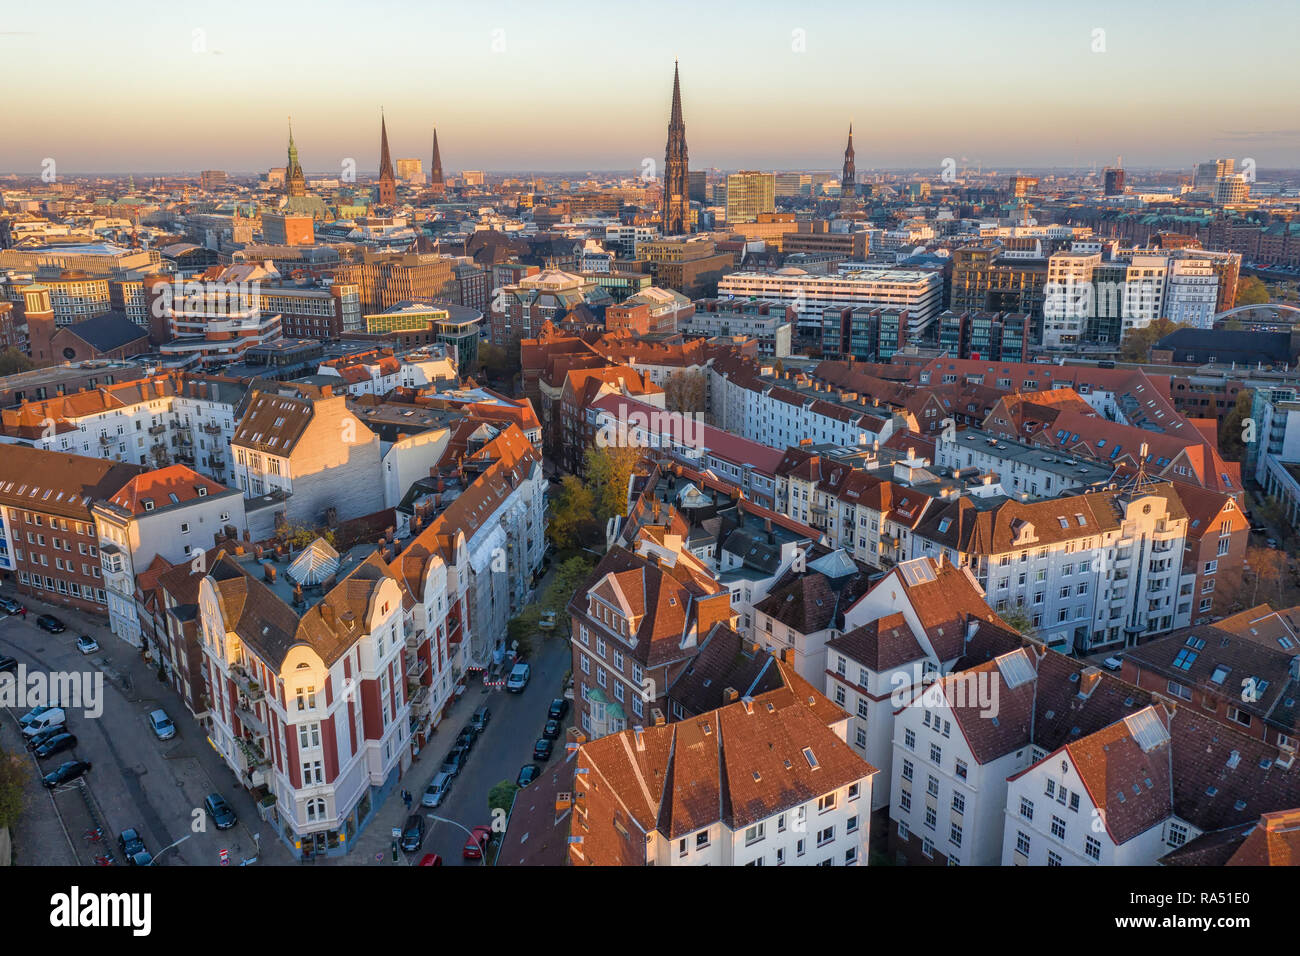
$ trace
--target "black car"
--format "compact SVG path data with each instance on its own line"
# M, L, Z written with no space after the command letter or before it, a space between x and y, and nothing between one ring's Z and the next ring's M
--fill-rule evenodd
M222 795L218 793L212 793L205 798L204 805L206 811L218 829L223 830L233 827L237 821L236 815Z
M45 775L43 779L43 785L48 789L52 789L58 786L75 780L91 769L91 763L79 760L67 761L54 771Z
M400 846L402 850L409 853L417 851L422 844L425 834L425 820L422 814L411 814L407 819L402 831Z
M556 698L550 704L547 715L549 719L562 720L568 712L569 708L569 701L564 698Z
M43 759L65 751L74 749L78 743L75 735L66 732L54 735L38 746L33 751L36 757Z
M459 734L455 745L467 751L471 749L477 738L477 732L471 723L462 728Z
M552 741L543 737L537 740L534 747L533 756L534 760L545 762L551 758L553 750L553 745Z
M30 736L27 740L27 750L34 751L56 737L67 733L66 725L60 724Z
M447 773L454 777L459 774L464 765L465 761L466 752L463 747L457 746L452 749L447 755L439 771Z
M490 709L487 705L483 705L476 710L471 718L470 725L476 732L481 733L486 727L491 717L491 713Z
M543 732L543 737L549 740L555 740L561 735L562 727L560 721L554 719L546 720Z
M62 621L55 616L46 614L40 616L36 619L36 623L39 628L48 632L56 634L64 632L66 628Z
M10 656L0 655L0 673L7 672L16 672L18 664L17 660Z
M525 787L535 780L540 775L541 769L537 764L531 763L523 766L520 771L516 782L519 787Z

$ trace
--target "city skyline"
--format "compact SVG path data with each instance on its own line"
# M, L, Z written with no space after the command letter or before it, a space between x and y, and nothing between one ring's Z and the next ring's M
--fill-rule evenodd
M1198 55L1215 56L1215 35L1202 27L1210 6L1157 3L1142 11L1105 3L1081 13L1029 7L993 19L954 4L943 4L921 38L916 20L900 11L867 12L837 4L813 4L794 13L763 2L745 22L678 4L628 38L612 44L584 3L563 3L543 16L509 3L432 13L396 1L355 27L351 49L335 53L324 42L335 27L329 2L310 20L236 1L222 15L169 8L128 30L107 12L75 1L69 11L90 27L72 38L43 29L39 18L18 13L0 43L14 75L35 74L55 58L63 68L34 95L10 103L11 133L0 147L0 173L35 174L49 157L65 172L159 174L214 168L253 173L282 163L285 115L292 114L305 171L318 176L352 159L361 174L378 169L374 122L383 107L395 156L428 156L430 129L439 126L447 169L641 172L646 157L661 161L672 60L679 58L695 168L837 169L847 122L855 122L861 170L936 167L948 156L964 165L1006 168L1073 168L1107 164L1120 154L1131 167L1185 168L1212 155L1254 158L1260 167L1290 167L1300 138L1285 104L1285 56L1253 62L1251 86L1225 81L1213 71L1185 69ZM176 75L180 82L162 84L117 67L106 70L95 53L107 39L123 62L146 56L156 67L149 76ZM1236 11L1244 23L1268 9L1270 36L1299 35L1297 14L1253 4ZM860 52L864 36L916 36L917 42L884 43ZM258 19L257 33L230 30L242 11ZM707 39L724 32L744 67Z

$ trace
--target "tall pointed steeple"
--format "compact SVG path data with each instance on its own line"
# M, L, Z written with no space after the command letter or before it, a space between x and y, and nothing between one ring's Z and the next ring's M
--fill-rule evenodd
M678 65L675 60L672 100L666 148L661 213L661 227L664 235L677 235L690 231L688 157L682 108Z
M856 195L855 155L853 143L852 123L850 123L847 143L844 155L844 160L841 181L840 204L843 209L855 205Z
M396 183L387 136L385 119L381 110L381 146L377 195L377 203L382 206L391 206L395 204L396 195Z
M293 137L291 117L289 117L289 135L285 181L285 190L287 195L293 197L305 196L305 177L300 163L297 149Z
M430 174L430 183L431 191L441 194L445 190L445 186L436 126L433 131L433 141Z

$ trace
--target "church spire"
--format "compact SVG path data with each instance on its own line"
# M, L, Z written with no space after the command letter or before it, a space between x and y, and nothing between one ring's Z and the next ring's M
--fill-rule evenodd
M300 162L293 136L291 116L289 122L289 134L285 175L285 185L286 193L290 196L305 196L305 178Z
M841 179L841 207L850 207L854 205L856 193L855 154L853 143L852 123L850 121Z
M396 185L386 129L386 122L381 109L381 147L377 196L378 204L382 206L392 206L395 202Z
M664 235L677 235L689 232L689 186L688 157L682 108L678 65L675 60L672 100L665 156L665 168L661 214L661 227Z
M444 178L436 127L434 127L430 175L430 184L432 189L437 192L442 192L444 188Z

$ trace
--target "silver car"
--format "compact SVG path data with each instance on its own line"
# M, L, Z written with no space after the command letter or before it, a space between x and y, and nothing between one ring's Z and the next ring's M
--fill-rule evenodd
M158 709L149 713L148 718L152 729L159 740L167 740L175 736L176 732L175 726L164 710Z

